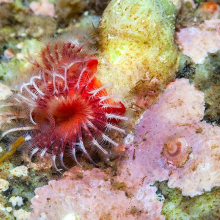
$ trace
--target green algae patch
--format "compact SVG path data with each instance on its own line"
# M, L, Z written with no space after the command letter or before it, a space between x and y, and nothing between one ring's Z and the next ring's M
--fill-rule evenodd
M169 80L173 79L178 68L178 51L174 42L174 35L175 9L174 5L165 0L160 1L140 0L136 0L132 1L128 0L120 1L112 0L104 12L101 21L99 29L100 48L102 52L100 56L99 77L105 83L110 81L114 82L115 85L113 89L126 96L128 92L134 88L138 81L143 80L150 80L155 79L159 85L165 85Z
M26 40L22 42L22 48L18 49L17 47L18 43L10 46L11 50L16 54L9 60L2 60L0 63L0 80L9 85L13 87L17 87L18 83L26 78L28 73L24 72L28 67L30 65L27 59L28 59L28 54L32 54L37 51L41 44L36 39L32 39L30 40ZM35 53L35 59L39 55Z
M0 208L2 208L0 211L0 219L14 219L13 212L21 208L27 211L31 211L30 204L32 199L34 195L34 190L37 188L47 184L49 180L54 179L52 175L52 170L50 169L46 172L36 171L30 168L27 176L12 176L10 172L14 167L15 169L17 165L20 166L22 162L21 152L16 152L14 156L13 156L7 160L0 164L0 178L8 181L9 185L8 190L0 192ZM21 197L23 202L22 206L13 206L9 199L13 196ZM11 208L10 212L7 211L6 207ZM3 151L0 154L1 155L3 154L8 151ZM0 144L3 145L3 143Z
M198 89L204 93L205 103L205 110L204 119L205 121L218 124L220 120L220 92L219 94L220 88L220 53L218 50L218 52L210 54L209 55L205 60L206 61L202 64L194 64L191 59L187 57L184 55L181 56L182 63L180 69L177 74L178 79L179 78L188 78L195 86Z
M166 219L172 220L176 220L176 219L180 220L187 219L194 220L198 219L202 220L213 219L219 219L220 217L219 211L220 205L220 188L218 187L213 188L210 192L206 192L202 195L193 197L194 198L182 196L181 191L177 189L171 189L167 186L167 182L158 182L155 184L158 188L157 194L163 197L164 203L162 210L162 214L166 217Z
M209 122L219 122L220 118L220 92L219 94L220 88L220 52L216 52L218 53L211 54L207 57L204 64L200 65L194 65L196 70L196 72L193 78L193 81L196 87L200 90L204 92L205 98L205 114L204 119Z

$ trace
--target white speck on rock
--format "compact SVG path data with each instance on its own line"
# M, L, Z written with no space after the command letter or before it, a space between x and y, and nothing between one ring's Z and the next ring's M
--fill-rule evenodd
M9 187L9 182L7 180L1 179L0 180L0 193L2 191L6 191Z
M23 198L18 196L14 197L16 196L12 196L9 200L10 203L11 201L12 205L12 206L16 206L16 205L20 206L23 205Z
M11 212L12 211L12 207L7 207L4 209L8 212Z
M63 219L61 220L80 220L80 218L75 215L77 214L72 213L68 213L70 214L65 215Z
M13 177L17 177L26 176L28 175L28 167L27 167L23 165L21 166L15 167L15 168L10 171L10 172Z
M22 209L18 209L20 210L14 210L14 212L13 213L16 218L16 220L28 220L30 216L30 213Z
M12 93L9 87L1 83L0 84L0 100L4 100L10 96L11 94L12 96Z
M125 138L125 144L128 145L126 144L131 144L132 143L134 139L134 135L132 134L128 134Z

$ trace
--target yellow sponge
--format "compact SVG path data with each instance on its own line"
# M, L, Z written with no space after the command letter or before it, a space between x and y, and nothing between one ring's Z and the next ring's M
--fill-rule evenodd
M173 78L178 68L178 51L174 42L174 38L175 6L167 0L116 0L112 0L106 9L102 17L99 28L99 39L101 52L99 64L99 78L103 83L114 82L114 93L118 92L126 97L139 81L144 80L149 82L153 79L157 81L160 85L166 84L169 80Z

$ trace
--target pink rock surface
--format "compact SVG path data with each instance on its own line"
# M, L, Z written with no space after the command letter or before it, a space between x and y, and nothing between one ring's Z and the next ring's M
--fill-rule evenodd
M29 8L33 11L35 15L47 16L54 17L55 15L55 8L53 4L54 3L51 3L46 0L42 0L41 2L34 2L36 1L31 2Z
M169 187L179 187L182 191L183 195L193 196L202 194L204 190L209 190L215 186L220 186L220 165L219 161L220 155L220 128L201 121L204 111L204 101L203 93L198 91L185 79L179 79L174 82L170 83L155 105L145 111L142 118L136 128L136 134L133 143L127 146L127 158L126 156L119 160L117 174L110 182L110 176L99 169L95 168L90 171L83 171L78 167L73 168L65 174L61 180L57 181L52 181L46 186L36 189L36 195L32 200L32 210L30 220L48 219L52 220L61 219L65 219L69 216L76 220L97 219L107 220L111 219L130 220L136 219L145 220L150 220L165 219L161 214L162 202L158 200L156 193L156 187L152 186L157 180L161 181L168 180ZM180 167L169 164L163 154L161 153L165 143L175 142L179 140L187 147L190 146L190 153L186 160ZM122 188L116 188L117 184L123 184Z
M181 31L177 33L177 42L179 46L183 53L192 58L195 63L200 64L204 63L205 57L208 56L208 53L212 53L217 52L220 48L220 19L210 19L212 20L207 20L199 27L194 27L184 28L180 30Z
M219 161L220 155L220 128L201 121L204 111L204 107L203 94L195 89L186 79L179 79L169 85L157 103L145 112L142 119L136 128L137 135L133 143L129 148L128 153L128 159L122 160L118 170L118 175L115 179L120 182L124 181L128 187L134 188L146 185L152 184L157 180L162 181L168 179L168 184L170 188L179 187L182 191L183 195L193 196L201 194L205 191L209 191L212 187L220 185L220 165ZM190 153L186 162L180 167L169 165L161 153L166 142L179 140L185 143L190 147Z
M3 3L13 3L13 0L0 0L0 4Z
M194 125L199 122L203 115L204 111L203 93L198 91L184 79L175 81L168 86L164 93L160 98L157 104L146 110L139 124L137 125L136 130L137 135L134 140L133 144L128 148L128 160L123 160L118 168L118 177L115 179L120 182L126 182L127 187L133 187L152 184L157 180L162 181L169 178L170 167L166 165L166 163L161 154L164 144L169 140L173 138L181 138L185 130L190 128L192 123Z
M182 132L181 136L185 139L189 146L191 146L193 150L189 157L189 159L183 167L175 169L172 169L172 172L169 178L168 186L172 188L177 187L182 190L183 195L187 195L192 196L199 195L203 193L203 191L209 191L215 186L220 186L220 165L219 161L220 155L220 128L216 126L212 126L203 122L201 122L196 125L189 126L187 129Z
M96 220L100 219L105 220L115 219L124 220L130 220L139 219L143 220L150 219L154 220L161 219L165 219L160 214L162 203L157 200L155 192L157 188L153 187L147 186L138 189L137 194L129 197L125 195L124 191L113 188L110 182L108 175L98 169L93 169L90 171L82 171L78 166L69 171L67 175L62 179L58 181L50 181L48 185L35 190L36 195L32 200L32 206L34 209L31 213L30 219L33 220L46 219L50 220L63 219L70 219L66 217L71 215L71 219L82 220Z

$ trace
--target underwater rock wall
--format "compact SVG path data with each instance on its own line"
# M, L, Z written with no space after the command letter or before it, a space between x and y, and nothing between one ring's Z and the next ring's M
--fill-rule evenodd
M30 6L29 2L17 1L5 4L0 0L0 51L2 55L0 69L0 79L12 84L17 91L22 81L33 73L23 74L26 69L25 48L30 49L30 54L35 56L31 49L39 46L35 39L48 34L58 35L76 28L89 30L89 38L96 43L99 63L97 78L105 85L115 84L108 91L110 95L117 93L122 94L122 101L126 102L129 125L119 125L118 130L129 133L123 140L109 157L97 162L98 168L94 168L80 153L83 168L74 167L61 177L52 167L51 153L49 151L41 161L32 160L20 147L17 152L1 164L0 183L0 217L19 220L34 219L98 219L178 219L196 219L219 218L219 188L220 182L219 167L220 143L219 114L219 52L216 52L219 41L219 7L218 3L187 0L157 0L111 1L104 14L103 10L109 1L84 0L80 1L38 1L37 5L54 8L52 17L42 17L50 14L37 14ZM13 135L1 141L0 156L8 153L7 147L17 135ZM190 53L186 53L184 47L189 51L200 56L204 52L202 59L203 65L196 61ZM11 94L10 88L0 85L0 91ZM182 33L190 37L184 42L179 38ZM190 78L189 82L185 79L174 80L179 66L181 67L177 74L177 78ZM115 131L112 141L118 141L119 137ZM98 31L96 28L102 13L103 13ZM72 162L67 160L68 167L75 166ZM206 41L207 35L216 39ZM177 40L179 48L174 44L175 36ZM204 111L207 122L203 121ZM62 76L54 74L56 79ZM195 48L189 43L196 43ZM32 196L32 212L30 205ZM5 116L1 114L0 121ZM35 188L37 193L33 198ZM2 92L2 99L6 98ZM195 86L188 84L194 82ZM135 118L130 112L135 113ZM191 46L185 46L187 42ZM98 154L94 151L93 156Z
M204 111L204 97L202 93L198 91L185 79L181 79L169 84L169 85L156 104L146 111L135 130L137 135L132 142L126 146L126 156L118 159L117 171L117 175L112 178L98 169L85 172L87 180L87 193L81 189L85 187L84 173L82 180L76 180L76 173L74 169L65 175L74 180L63 179L57 182L53 181L47 186L36 190L36 195L32 201L32 205L34 209L32 212L32 219L38 219L42 213L49 218L58 212L62 218L70 213L80 219L88 219L92 214L96 216L94 219L99 218L108 219L104 216L111 216L110 219L163 219L160 213L163 197L160 201L155 189L152 185L157 181L161 181L168 180L168 186L172 188L177 187L181 189L183 195L191 197L202 194L204 190L209 191L215 186L220 186L220 175L215 171L220 169L220 165L218 160L220 153L219 143L220 141L220 128L203 122L199 122L203 115ZM72 193L71 201L65 200L66 205L61 206L57 206L55 201L61 201ZM161 153L164 149L165 145L168 141L172 143L172 148L166 149L168 155ZM184 158L184 162L179 167L171 162L176 159L180 161ZM81 204L81 200L86 202L86 207L78 209L74 207ZM109 206L103 210L97 212L106 202ZM191 150L187 152L182 150L186 146L190 146ZM133 205L138 211L131 216ZM49 198L50 210L48 211L46 198ZM66 209L68 203L74 204L72 208ZM118 202L115 208L110 208L113 200L115 205ZM109 181L113 180L112 185L116 188L112 188ZM76 195L71 189L77 190ZM97 183L97 176L101 178ZM106 199L106 189L108 193L108 197ZM101 175L93 175L97 172ZM89 200L83 200L87 196ZM187 154L187 158L185 160L185 154ZM119 205L123 203L123 208ZM167 155L170 157L168 162Z

